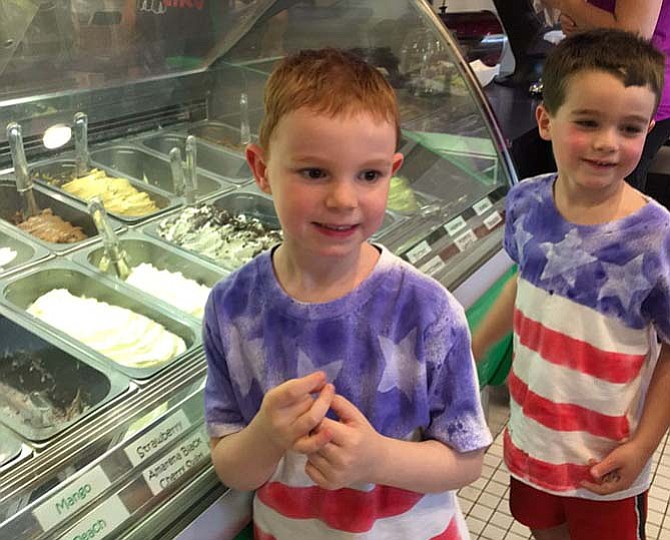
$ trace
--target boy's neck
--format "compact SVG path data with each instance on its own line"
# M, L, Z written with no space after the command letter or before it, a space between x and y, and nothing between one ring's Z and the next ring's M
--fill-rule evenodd
M621 219L637 211L647 204L647 200L637 191L631 187L623 180L607 189L599 190L587 190L566 182L561 182L560 173L553 187L553 196L555 205L559 212L567 221L579 225L597 225Z
M364 243L358 253L347 258L321 258L300 256L283 244L273 253L272 263L276 277L283 290L297 301L309 303L322 303L332 301L342 297L354 290L358 285L368 277L373 270L380 256L380 251L369 243Z

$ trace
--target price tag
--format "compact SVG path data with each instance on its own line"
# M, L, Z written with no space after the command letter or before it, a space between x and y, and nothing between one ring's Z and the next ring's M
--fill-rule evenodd
M208 439L204 432L200 430L196 433L179 444L179 446L156 462L150 467L143 471L143 476L153 495L158 495L189 470L199 464L210 455Z
M98 540L106 537L112 534L130 515L125 506L118 496L113 496L96 508L87 516L65 534L60 537L60 540Z
M489 211L493 206L489 198L487 197L474 204L472 208L478 216L481 216Z
M446 224L445 223L444 227L447 232L450 236L454 236L460 231L467 227L467 224L465 220L462 216L459 216Z
M469 230L463 234L455 239L454 243L461 252L465 250L476 242L477 237L473 230Z
M424 240L415 246L410 250L406 254L409 261L413 264L420 260L426 255L431 252L431 248L427 241Z
M495 211L483 220L484 225L490 230L497 226L502 220L502 217L499 212Z
M438 256L431 259L424 265L419 269L424 273L431 276L440 272L447 268L443 260Z
M140 438L127 446L125 452L134 467L157 452L172 444L172 442L187 430L191 425L184 412L181 409L163 421Z
M111 484L102 468L98 466L81 476L74 482L59 490L46 501L33 510L33 514L44 531L48 531L66 519L103 492Z

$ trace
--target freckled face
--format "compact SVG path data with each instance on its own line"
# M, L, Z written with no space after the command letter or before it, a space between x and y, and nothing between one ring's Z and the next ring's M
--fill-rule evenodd
M272 195L284 235L284 246L300 256L345 256L355 253L380 226L383 221L391 176L402 164L402 155L395 152L396 132L393 125L365 114L339 116L332 118L303 108L287 114L279 121L270 141L270 154L266 164L265 178L257 178L260 188Z

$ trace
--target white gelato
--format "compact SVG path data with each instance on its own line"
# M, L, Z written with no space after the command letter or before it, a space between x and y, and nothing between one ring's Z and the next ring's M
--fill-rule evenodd
M131 310L101 302L93 298L78 297L73 295L66 289L55 289L38 298L28 309L29 313L64 332L120 364L130 367L149 367L166 362L186 350L185 342L179 337L166 330L163 326L145 316L135 313Z
M180 272L171 272L167 270L159 270L150 264L144 263L132 269L126 281L137 288L170 304L183 311L202 319L204 314L204 307L210 291L209 287L200 284L196 281L185 277Z
M7 247L2 247L0 250L0 272L4 269L3 267L7 265L13 261L17 257L17 252Z

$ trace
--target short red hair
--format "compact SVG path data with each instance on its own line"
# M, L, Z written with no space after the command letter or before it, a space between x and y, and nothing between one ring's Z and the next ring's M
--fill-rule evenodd
M361 113L367 113L382 122L386 121L393 125L396 131L396 145L400 138L399 115L395 92L383 75L375 68L354 54L331 48L325 48L318 50L305 50L286 57L275 68L268 79L265 89L264 104L265 114L260 127L259 141L262 148L268 153L270 139L279 121L284 115L301 108L308 108L316 113L334 117L340 115L355 115Z

